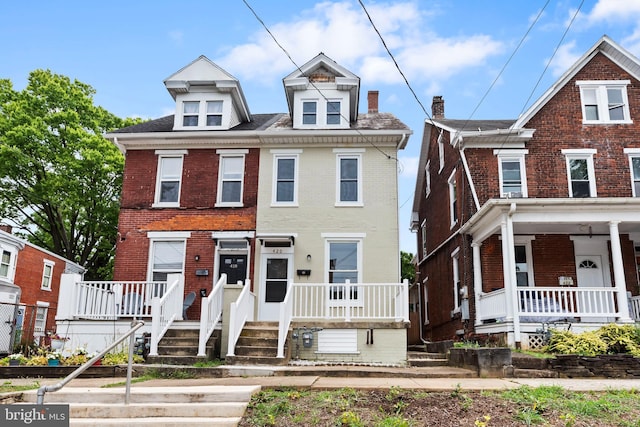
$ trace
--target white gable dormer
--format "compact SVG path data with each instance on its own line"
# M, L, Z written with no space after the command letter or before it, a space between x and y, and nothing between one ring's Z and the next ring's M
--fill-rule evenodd
M294 129L334 129L349 128L351 122L355 122L357 118L360 79L355 75L326 56L321 53L282 80L284 85L290 116L291 114Z
M232 128L241 123L250 121L250 114L247 103L238 80L204 56L201 56L194 61L169 77L163 82L176 103L176 107L174 119L174 130L226 130Z

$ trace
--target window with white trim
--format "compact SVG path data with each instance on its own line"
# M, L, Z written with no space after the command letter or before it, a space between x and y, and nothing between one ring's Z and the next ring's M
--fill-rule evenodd
M357 284L361 281L361 271L362 267L361 252L361 239L326 239L326 250L328 263L327 268L327 282L333 284L337 284L330 287L329 294L329 301L337 303L341 301L348 300L352 301L362 299L362 295L358 292L358 288ZM350 286L343 285L347 283L354 284Z
M245 159L245 154L248 150L241 152L229 152L219 151L220 158L218 184L217 201L216 206L242 206L243 196L244 167Z
M588 124L613 123L631 123L627 93L627 87L630 83L630 80L612 81L599 81L580 81L576 82L580 89L582 111L583 115L583 123Z
M443 138L443 130L441 129L438 136L437 141L439 157L439 172L443 171L445 160L445 150Z
M14 252L4 248L1 248L0 267L0 278L4 278L11 282L13 282L15 270L14 265L14 261L15 257Z
M597 197L594 166L593 156L597 151L593 149L566 149L561 151L566 157L566 166L569 190L569 197L574 198L578 198Z
M183 153L179 154L159 154L158 159L158 165L154 206L161 207L175 207L179 206L181 183L183 163Z
M150 272L150 280L156 282L166 282L168 274L184 274L184 267L186 240L178 239L174 240L152 240L150 250L151 252L150 257L151 261ZM165 291L164 286L157 285L154 289L149 290L148 298L156 297L161 297Z
M305 101L301 104L303 105L302 118L302 125L313 125L317 124L317 101Z
M640 197L640 148L627 148L623 150L629 156L629 161L631 184L633 197Z
M341 124L341 101L327 101L326 116L326 125L337 125Z
M274 179L273 186L273 205L292 206L297 205L298 181L298 154L288 153L274 154L274 171L273 175Z
M336 205L349 206L358 206L362 205L362 157L360 153L352 152L338 152L337 157L336 192L337 198Z
M36 304L36 313L34 325L34 337L37 338L41 337L45 335L45 331L48 313L49 303L45 302L37 301Z
M429 197L431 190L431 185L430 164L430 160L426 162L425 171L425 197Z
M457 223L458 219L457 194L456 170L454 170L450 176L448 180L449 194L449 200L450 222L450 226L451 228Z
M456 248L451 254L452 262L452 268L453 290L453 308L452 315L460 311L460 307L461 297L460 293L461 287L460 275L459 266L459 257L460 249Z
M495 150L494 153L498 158L498 167L500 187L500 197L527 197L526 171L525 166L525 155L529 150Z
M199 112L199 107L200 101L184 101L183 104L183 126L187 127L198 126Z
M214 101L206 101L206 126L211 127L218 127L222 125L223 101L218 100Z
M516 285L520 287L531 286L535 286L534 279L532 247L531 241L536 238L533 236L515 236L514 252L516 275Z
M41 283L41 289L46 290L51 290L52 283L53 271L55 264L55 262L47 260L44 260L42 280Z
M207 129L220 129L225 122L224 117L224 100L208 99L200 99L203 94L190 94L178 101L177 114L175 120L176 128L181 129L196 130L192 128Z
M427 235L426 220L424 220L421 225L421 243L422 255L422 259L425 259L427 256Z

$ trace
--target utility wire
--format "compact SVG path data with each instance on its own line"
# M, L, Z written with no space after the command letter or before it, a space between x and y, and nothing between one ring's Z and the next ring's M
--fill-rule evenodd
M296 68L302 75L306 75L303 71L291 56L285 48L284 48L257 13L248 2L247 0L243 0L243 2L250 11L271 37L277 46L281 49ZM354 128L355 131L368 143L388 159L395 160L402 169L402 164L396 157L386 153L382 149L372 142L370 138L362 133L358 128ZM329 101L320 88L317 87L314 82L309 79L309 82L314 89L320 94L325 101ZM340 115L346 122L350 123L350 119L344 116L341 108ZM356 107L356 115L357 113L357 105Z

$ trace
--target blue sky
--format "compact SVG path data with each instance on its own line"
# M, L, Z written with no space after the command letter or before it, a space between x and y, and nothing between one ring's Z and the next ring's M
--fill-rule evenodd
M18 90L23 89L30 71L42 68L80 80L96 89L95 102L118 116L154 118L173 113L173 103L162 80L203 54L240 80L252 113L287 112L281 79L297 67L274 42L242 0L126 1L36 1L9 2L3 5L0 37L6 44L0 55L0 78L9 78ZM378 1L362 0L415 94L429 114L433 95L444 96L446 118L489 119L516 118L605 33L636 56L640 56L640 0L525 0ZM407 147L399 156L401 249L415 254L415 236L408 231L421 137L426 116L387 53L357 0L331 1L247 0L298 66L322 52L361 77L361 112L366 111L366 91L380 91L380 111L393 113L414 130ZM575 19L563 39L563 35L575 14ZM558 46L558 50L549 66L549 61Z

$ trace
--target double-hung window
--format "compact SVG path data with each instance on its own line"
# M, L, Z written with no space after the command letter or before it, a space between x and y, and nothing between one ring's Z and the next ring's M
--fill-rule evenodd
M524 157L528 150L495 150L494 153L498 158L498 163L500 187L500 197L527 197L527 189Z
M200 101L184 101L183 104L183 126L187 127L191 127L198 126L199 118L199 107Z
M421 224L421 249L422 259L425 259L427 256L427 233L426 220L422 220L424 221Z
M627 87L630 83L629 79L619 81L580 81L576 82L580 89L582 111L583 115L583 123L588 124L613 123L631 123L627 93Z
M431 183L430 160L426 162L425 171L425 197L429 197L431 190Z
M9 279L11 282L13 279L12 252L8 251L9 250L1 249L0 266L0 278Z
M217 152L220 156L218 185L217 200L216 206L242 206L245 156L249 150L218 150Z
M166 290L166 282L169 274L184 274L184 268L186 248L186 241L190 236L190 232L148 232L147 236L150 240L148 279L154 282L161 282L146 290L146 299L150 302L152 297L162 297Z
M206 106L207 109L206 114L206 126L222 126L223 101L207 101Z
M327 279L328 283L333 284L329 289L329 301L338 305L342 302L362 299L362 295L359 292L357 284L361 281L361 271L362 267L361 252L361 244L362 240L358 238L345 238L326 239L326 247L328 263L327 274Z
M317 124L317 101L304 101L303 104L302 121L303 125L313 125Z
M458 221L458 214L457 193L456 170L454 170L450 176L448 180L449 194L449 200L450 222L450 227L453 228Z
M354 149L349 151L345 150L334 150L337 154L337 173L336 194L337 196L336 205L349 206L361 206L363 202L362 193L362 154L363 150Z
M326 122L328 125L339 124L341 123L341 106L340 101L328 101L326 105Z
M283 152L278 150L271 150L274 155L274 176L272 205L293 206L297 205L298 175L298 154L301 150Z
M577 198L597 197L593 156L597 151L593 149L566 149L561 151L566 157L566 163L569 191L569 197Z
M460 290L461 292L461 286L459 266L459 257L460 249L456 248L451 254L452 262L452 268L453 290L453 309L451 313L452 316L460 311L461 299Z
M55 264L53 261L45 260L44 262L42 279L41 284L41 289L46 290L51 290L52 285L52 281L53 271Z
M628 148L623 150L629 157L632 192L633 197L640 197L640 148Z
M157 180L154 206L163 207L175 207L179 206L181 183L182 176L183 158L187 151L165 151L159 150L155 152L158 156Z

